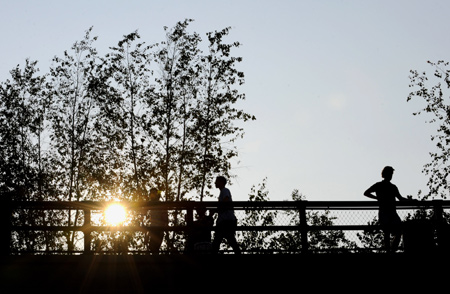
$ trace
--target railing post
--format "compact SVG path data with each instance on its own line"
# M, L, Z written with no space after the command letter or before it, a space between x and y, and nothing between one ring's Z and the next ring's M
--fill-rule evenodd
M193 253L194 249L194 245L192 241L193 223L193 217L194 213L193 212L194 208L193 205L188 205L190 204L194 204L194 202L188 204L186 208L186 214L185 218L186 222L186 230L185 232L186 236L186 240L185 251L189 253Z
M299 206L298 206L300 221L299 227L301 236L302 253L307 253L309 248L308 235L308 229L306 213L306 202L308 201L301 200L303 201L299 201Z
M443 220L443 213L442 200L433 200L433 221L436 232L437 238L437 243L438 249L443 249L447 240L446 239L446 228L445 224Z
M442 200L432 200L433 206L433 218L436 223L441 223L443 219L443 213Z
M188 226L192 224L193 222L193 211L194 209L192 205L188 205L188 207L186 209L186 221Z
M12 198L9 192L1 195L0 204L1 202L0 214L1 212L0 219L0 255L5 256L9 255L11 251L11 231L12 225L11 221L12 211Z
M84 243L84 254L88 255L92 254L91 249L91 238L92 240L91 231L92 231L91 224L91 210L86 208L82 211L84 211L84 221L83 225Z

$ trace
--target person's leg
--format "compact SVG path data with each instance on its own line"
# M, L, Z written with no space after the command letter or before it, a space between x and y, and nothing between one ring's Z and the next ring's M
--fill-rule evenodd
M389 230L387 229L383 229L384 237L384 247L386 251L386 252L390 252L391 242L391 235Z
M401 237L402 236L401 232L397 232L393 233L393 238L391 246L391 250L392 252L396 252L398 249L400 243Z
M393 239L391 245L391 252L396 252L398 249L402 235L403 228L402 226L402 222L398 214L395 214L390 221L390 230L393 236Z
M224 237L223 233L223 229L222 226L217 226L214 236L214 239L212 243L212 252L215 254L219 252L220 245Z
M384 236L384 248L387 253L391 252L390 251L391 236L390 232L389 221L389 214L388 214L384 211L380 210L378 215L379 219L378 221L379 223Z
M233 233L232 235L228 236L227 241L230 246L231 246L235 253L236 254L241 254L241 251L239 246Z
M236 240L235 235L237 224L235 221L231 221L227 223L226 229L226 233L225 238L226 238L228 243L232 248L234 250L235 254L240 254L241 252L240 248Z
M398 249L402 235L403 232L402 223L399 217L394 223L392 229L393 239L391 244L391 248L392 252L396 252Z

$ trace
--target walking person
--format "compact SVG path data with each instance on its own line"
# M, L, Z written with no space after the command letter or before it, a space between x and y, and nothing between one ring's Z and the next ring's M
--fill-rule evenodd
M236 230L237 226L237 219L234 212L234 208L231 206L227 207L222 205L220 205L217 211L218 215L216 222L216 230L212 246L213 253L217 253L219 250L221 242L226 239L228 243L232 248L236 254L241 254L240 248L236 240L235 235ZM220 193L218 199L219 203L223 203L232 202L232 198L231 193L229 189L225 187L227 183L226 177L221 176L217 176L215 183L215 187L219 189Z
M364 192L364 196L375 199L379 202L379 222L382 227L385 234L385 247L387 251L395 252L398 248L402 233L402 222L396 211L396 199L401 201L408 200L401 195L396 185L391 182L394 170L391 166L385 166L381 173L383 180L374 184ZM391 233L393 236L392 245L390 242Z

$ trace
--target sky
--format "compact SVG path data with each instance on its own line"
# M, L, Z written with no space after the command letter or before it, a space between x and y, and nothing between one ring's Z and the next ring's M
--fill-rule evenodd
M436 148L430 138L437 127L426 123L427 117L411 115L426 105L419 99L408 102L410 69L433 72L427 61L450 60L449 17L450 1L381 0L377 1L345 0L324 1L280 0L229 0L225 1L205 0L125 0L81 0L75 1L51 0L0 0L0 30L2 38L0 49L0 81L7 80L10 70L25 63L26 58L37 61L42 73L47 71L54 56L62 56L65 49L69 50L74 42L82 39L86 30L93 26L93 35L100 37L95 45L100 54L105 53L125 35L138 30L142 40L149 44L164 40L163 26L171 27L187 18L194 19L189 30L205 36L207 32L231 27L229 40L241 42L242 46L234 51L234 55L244 57L238 68L245 73L245 84L240 89L247 97L238 106L256 116L257 120L244 124L245 137L236 142L239 153L238 161L232 163L232 172L235 176L229 185L234 200L246 201L252 186L258 186L265 178L269 200L289 200L292 191L296 189L311 201L353 201L368 200L362 193L374 183L381 180L381 169L388 164L395 169L393 181L403 196L411 195L416 198L419 190L426 192L427 177L422 171L424 165L430 161L429 153Z

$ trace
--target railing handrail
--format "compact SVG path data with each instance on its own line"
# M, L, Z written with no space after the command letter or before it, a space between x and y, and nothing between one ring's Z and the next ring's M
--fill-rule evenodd
M261 208L270 209L298 209L298 207L304 207L308 209L374 209L379 207L378 201L310 201L305 200L299 201L237 201L222 203L215 201L164 201L160 202L142 201L120 201L113 200L109 201L13 201L3 202L2 205L6 205L14 209L26 208L43 209L79 209L102 210L112 203L119 203L130 209L152 208L155 209L177 209L216 208L223 205L237 209ZM406 200L404 201L396 201L397 209L428 207L432 207L437 204L444 208L450 208L450 200L428 200L424 201L412 200Z

